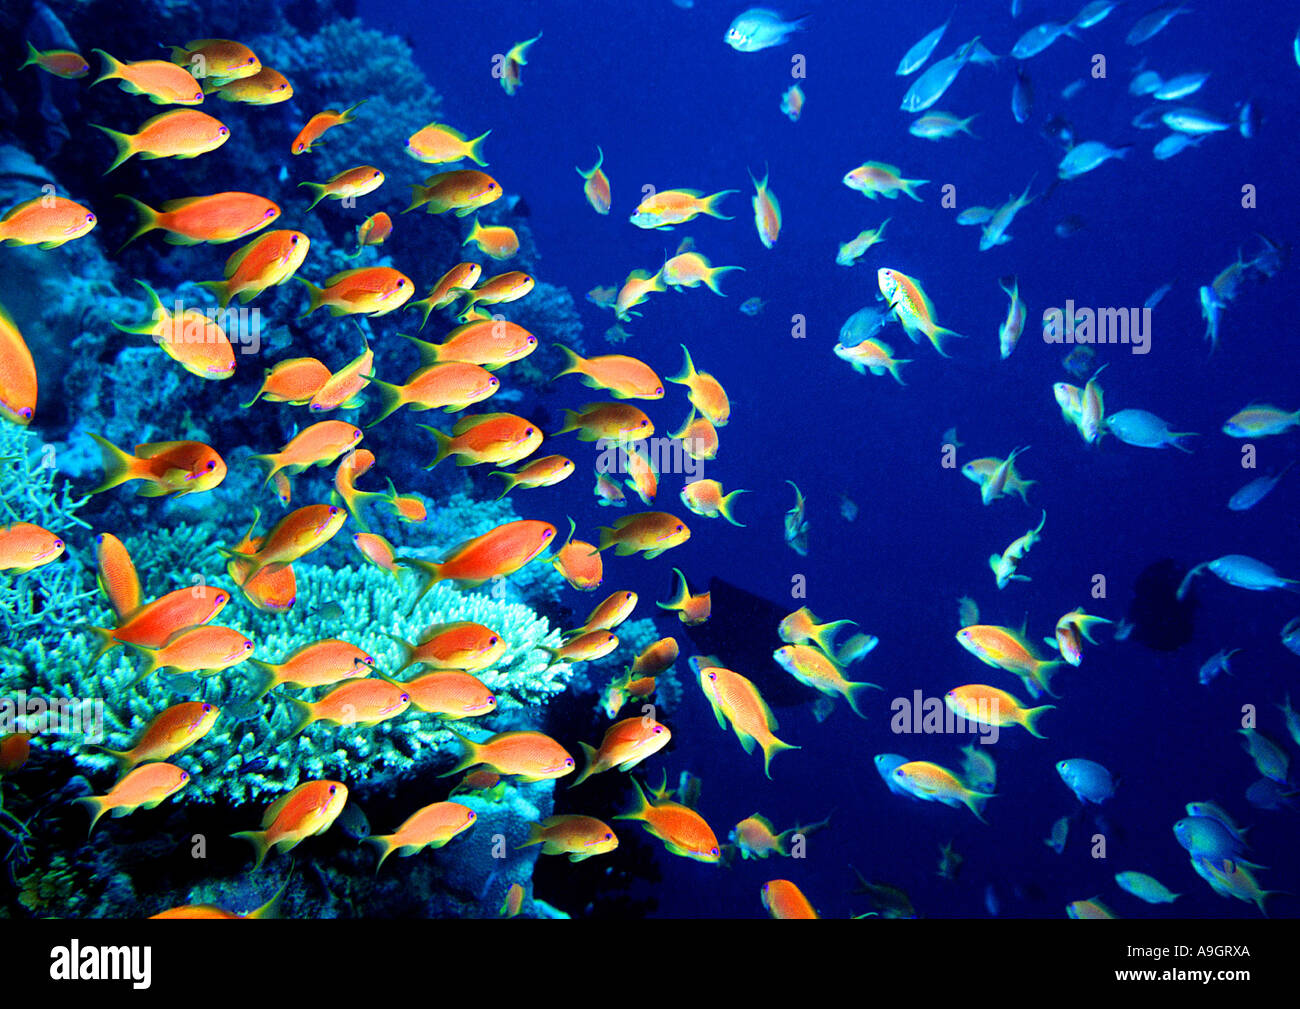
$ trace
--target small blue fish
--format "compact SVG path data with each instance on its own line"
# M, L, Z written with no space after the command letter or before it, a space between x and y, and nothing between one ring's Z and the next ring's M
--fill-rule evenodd
M1286 788L1278 783L1266 778L1261 778L1247 788L1245 794L1247 801L1253 806L1260 809L1271 810L1294 809L1296 805L1290 800L1300 793Z
M1228 502L1228 508L1235 511L1242 511L1250 509L1270 493L1281 477L1285 475L1294 464L1292 460L1281 472L1271 477L1261 477L1249 482L1232 495Z
M1198 677L1200 685L1208 685L1222 672L1233 675L1229 666L1229 659L1241 649L1234 649L1230 651L1221 650L1206 660L1199 670Z
M1181 14L1192 13L1190 8L1174 5L1166 5L1153 9L1137 21L1130 30L1126 37L1126 43L1134 47L1148 40L1165 28L1173 18Z
M1017 79L1013 87L1012 100L1011 104L1013 115L1017 123L1023 124L1027 122L1032 112L1034 93L1032 81L1022 67L1016 67Z
M874 758L875 767L891 792L914 799L918 798L915 794L900 785L893 773L896 768L910 762L909 758L894 754L877 754Z
M1059 761L1056 766L1059 775L1080 801L1100 804L1114 795L1115 783L1108 769L1096 762L1081 758L1073 758Z
M1300 615L1290 620L1281 630L1282 645L1295 654L1300 655Z
M764 8L750 8L734 18L723 40L734 49L741 52L754 52L784 44L791 33L803 30L804 17L787 23L779 14L772 10Z

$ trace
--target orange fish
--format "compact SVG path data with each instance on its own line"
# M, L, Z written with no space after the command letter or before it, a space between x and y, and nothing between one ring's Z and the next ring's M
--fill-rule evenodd
M310 247L310 240L303 232L288 230L274 230L258 237L232 254L226 261L223 281L200 282L199 286L205 287L217 297L223 310L235 296L245 304L268 288L286 283L302 265ZM295 361L312 361L312 358L300 358Z
M637 593L630 591L616 591L607 597L591 611L583 625L581 631L601 630L599 629L613 630L628 619L636 606L638 599Z
M292 608L296 600L296 576L290 564L277 571L264 569L253 577L247 577L249 569L247 559L233 557L227 561L227 574L240 588L246 599L256 608L265 612L284 612ZM233 549L236 555L251 555L261 548L265 537L253 535L260 521L260 510L255 508L253 521L244 537ZM276 476L283 479L282 473Z
M630 475L623 483L635 492L643 503L649 507L657 493L658 485L658 474L644 449L634 442L633 444L620 446L624 459L623 470Z
M475 743L452 730L448 730L466 747L466 753L459 764L440 777L445 777L478 764L483 764L500 774L518 776L522 781L531 782L562 777L574 771L574 760L556 741L543 733L532 731L515 731L496 734L481 743Z
M386 635L403 649L403 661L396 671L400 672L414 665L423 665L435 670L456 670L473 673L492 667L505 653L508 645L499 633L484 625L470 621L456 621L431 625L422 634L417 644L413 645L396 636Z
M372 383L379 391L379 396L383 411L366 426L371 428L402 407L407 406L416 411L442 409L448 413L459 412L471 405L488 399L500 389L500 381L479 365L456 360L420 368L409 376L405 385L396 385L372 378Z
M254 919L273 919L279 917L281 902L292 874L290 873L278 891L264 904L246 914L238 914L210 904L177 906L150 916L151 919L208 920Z
M427 508L423 501L415 495L398 495L391 480L388 480L389 492L384 498L384 503L389 506L400 521L408 523L423 523L427 518Z
M644 303L651 293L663 293L668 289L663 282L663 269L652 274L645 270L631 271L617 293L613 307L617 318L621 321L629 321L633 315L640 317L641 313L630 310Z
M109 533L96 535L96 561L97 583L120 621L124 620L142 605L142 590L140 580L128 551L120 539Z
M442 344L428 343L409 336L405 337L418 347L422 366L449 361L457 361L481 365L491 372L529 355L537 348L537 338L527 330L512 322L494 319L468 322L451 331Z
M499 910L500 915L509 918L517 916L521 911L525 895L524 887L516 881L508 889Z
M190 781L189 773L170 763L158 762L145 764L131 771L118 781L106 795L80 798L73 801L87 808L91 816L89 835L103 814L111 811L114 817L125 816L141 807L151 810Z
M693 405L690 415L679 431L671 434L672 438L680 440L687 455L697 460L706 461L716 458L719 444L717 432L712 422L706 417L697 417L696 410Z
M251 657L255 645L242 632L226 627L211 625L181 629L167 639L162 646L151 646L129 641L123 643L147 655L148 660L135 682L140 683L157 669L171 669L181 673L211 674L237 665Z
M0 304L0 417L25 427L33 418L37 400L38 382L32 355L16 324L4 307Z
M724 495L720 482L713 480L696 480L683 486L680 495L682 502L695 514L710 518L722 517L732 524L744 528L744 523L739 523L731 513L732 499L748 491L740 489Z
M387 857L395 851L401 857L409 857L427 848L441 848L456 836L474 825L476 814L472 809L456 802L443 801L424 806L405 820L395 833L388 835L374 835L364 838L364 842L375 846L380 854L376 874Z
M278 665L254 659L249 660L260 671L260 686L254 698L259 698L282 684L301 689L333 685L343 680L367 676L376 661L374 657L351 643L337 639L325 639L300 647Z
M165 239L169 244L190 245L205 243L223 244L255 234L280 216L280 208L270 200L250 193L233 191L166 201L160 212L129 196L118 194L134 205L139 216L138 226L121 248L152 230L164 230L168 232Z
M382 185L385 177L382 171L370 165L362 165L337 173L324 183L306 181L298 183L300 187L308 187L315 195L307 210L312 210L322 199L329 198L339 200L352 199L372 193Z
M0 737L0 776L18 771L25 764L30 755L30 744L33 734L25 732L17 732Z
M673 569L678 579L678 588L674 596L666 603L655 602L657 606L670 610L676 610L682 624L688 626L698 625L708 620L711 614L711 593L707 592L697 595L692 595L684 575L678 568Z
M90 664L112 648L120 644L134 644L152 648L161 648L179 631L207 623L216 618L230 598L227 592L204 584L177 589L136 609L114 629L93 627L86 628L100 638L100 645Z
M368 527L361 513L360 505L368 501L385 500L385 495L379 492L360 491L355 485L355 481L372 467L375 461L372 453L366 449L355 449L340 460L334 478L335 493L331 497L332 502L344 504L363 531L368 531Z
M260 398L270 402L284 402L296 405L308 403L331 376L329 368L315 358L306 357L289 359L278 363L265 371L263 382L255 397L240 407L248 408Z
M262 67L259 59L251 49L236 41L225 39L201 39L188 42L185 46L171 46L171 62L182 67L189 66L190 71L195 78L206 80L218 85L252 76L261 71Z
M752 753L755 742L763 749L765 764L765 775L770 778L770 762L774 754L781 751L800 748L781 741L773 734L779 727L777 720L754 684L744 676L726 668L701 664L697 671L699 682L712 707L719 726L725 730L729 721L746 753Z
M200 702L183 702L167 709L156 716L144 730L131 748L125 751L116 751L101 747L97 748L117 760L121 771L129 771L140 764L150 761L163 761L196 742L208 733L221 711L213 705Z
M188 71L170 62L159 60L147 60L128 63L120 62L102 49L93 49L103 59L104 69L100 76L92 83L92 87L106 80L118 79L120 89L127 93L146 96L154 104L198 105L203 101L203 92Z
M366 532L353 534L353 542L360 554L369 562L396 575L400 573L400 566L394 562L395 552L391 543L383 537L377 534Z
M651 511L629 515L617 520L613 527L600 527L600 551L615 545L617 556L623 556L642 551L646 559L652 559L667 550L680 545L690 538L690 530L682 521L669 513Z
M775 879L763 884L760 895L761 902L773 919L816 919L820 917L805 896L794 883L783 879Z
M654 427L649 417L638 408L627 403L606 402L585 405L580 412L565 409L565 424L555 435L577 430L579 441L590 441L605 440L619 442L647 439L654 435Z
M262 830L241 832L231 835L251 842L255 852L255 870L260 867L271 848L286 853L308 837L321 834L328 829L341 812L348 798L348 789L343 783L330 780L312 780L301 784L268 806L261 822Z
M550 544L557 531L552 524L535 520L517 520L500 525L455 547L443 562L436 563L415 558L399 557L398 562L423 572L427 579L416 602L438 582L449 579L462 588L474 588L493 578L514 573L536 557Z
M496 500L503 498L512 490L517 487L529 489L552 486L568 478L574 471L575 467L573 461L561 455L550 455L535 460L513 473L502 471L493 471L490 475L503 477L506 486Z
M392 232L392 221L388 214L380 211L368 218L358 226L356 234L357 240L357 250L346 258L357 258L365 246L377 246L383 244Z
M667 381L688 386L688 398L693 407L716 427L725 426L729 419L730 409L728 397L720 383L710 374L696 371L690 353L683 344L682 348L685 355L685 362L682 373L676 377L670 377Z
M611 681L602 695L602 706L608 717L614 718L631 697L647 698L653 694L658 684L654 676L636 677L629 671L622 676Z
M599 553L593 545L587 542L573 539L576 523L570 518L570 529L568 537L561 548L557 550L551 561L552 565L572 587L581 591L592 591L599 587L603 578L603 567Z
M585 171L575 166L575 170L584 178L584 193L589 203L596 212L603 215L609 214L611 207L611 191L609 181L602 168L603 162L603 152L598 145L598 160L592 169Z
M205 86L205 94L215 93L222 100L261 106L276 104L290 100L293 96L292 84L279 71L264 66L259 72L249 77L237 79L220 85L210 84Z
M579 862L596 855L617 849L618 839L610 827L597 818L582 815L567 814L550 816L538 823L529 823L529 838L515 850L541 844L543 855L568 855L571 862Z
M66 545L63 539L40 526L25 522L17 522L7 526L0 526L0 571L12 571L21 574L52 562L64 553Z
M617 722L606 731L599 749L580 743L587 765L569 787L574 787L591 776L615 767L625 772L666 746L671 738L670 730L652 718L637 716Z
M256 455L251 458L267 469L266 481L282 469L293 476L313 466L327 466L354 447L363 437L361 430L354 425L343 421L327 420L314 424L297 434L277 453Z
M309 411L316 413L328 412L340 408L353 408L361 402L357 398L360 392L369 385L373 367L374 354L363 336L363 352L329 378L315 393L308 404Z
M677 641L670 636L653 642L645 647L637 657L629 672L634 676L655 676L672 667L679 655L679 647Z
M666 848L672 854L711 864L719 863L721 852L716 836L705 820L697 813L688 807L667 799L661 799L651 803L635 778L631 778L637 800L632 811L613 817L619 819L640 820L647 831L664 842Z
M38 245L43 249L55 248L88 234L97 225L97 217L87 207L63 197L43 196L16 205L0 219L0 243L7 245Z
M450 305L460 297L461 291L471 289L477 282L482 272L481 264L462 262L453 267L441 276L425 299L410 302L410 307L419 307L423 313L420 329L422 329L432 311Z
M613 652L619 645L619 638L608 630L600 629L580 632L576 637L571 637L558 648L539 645L535 649L549 653L552 659L548 666L560 662L592 662Z
M530 39L515 44L500 62L499 77L507 94L512 96L522 83L520 67L527 65L527 51L543 36L539 30L538 35ZM497 70L496 61L494 61L494 76Z
M318 701L308 702L293 698L287 698L297 718L289 736L296 736L316 721L326 721L336 725L372 725L394 718L406 711L411 703L411 697L402 687L381 679L358 678L349 680L334 688Z
M149 320L129 327L112 320L113 325L122 332L149 336L174 360L190 373L200 378L219 381L233 377L236 365L234 350L224 330L205 313L194 309L186 309L175 315L165 307L154 290L146 282L137 279L137 283L146 291L150 304Z
M491 129L471 140L458 130L442 124L430 123L411 136L406 143L406 153L416 160L427 164L442 164L451 163L467 158L482 167L487 164L482 158L481 144L491 132Z
M535 287L535 281L532 276L521 271L508 271L485 280L476 289L457 291L458 295L465 299L465 303L458 316L463 322L473 316L477 318L484 317L484 313L478 313L475 306L502 304L514 302L526 296Z
M725 296L718 285L718 277L727 272L744 271L744 267L734 266L726 266L714 267L706 257L694 250L692 239L686 238L679 246L676 254L663 265L662 272L663 280L666 285L679 291L704 285L720 296Z
M260 547L254 553L247 555L249 566L247 578L251 580L264 570L278 571L328 542L346 521L347 513L345 509L323 504L317 504L299 508L285 516L266 534ZM222 548L221 553L228 558L241 559L244 555Z
M294 139L290 149L293 156L311 152L314 145L327 130L353 121L355 117L352 113L369 99L364 99L341 112L332 109L328 109L313 116Z
M768 189L769 172L765 172L764 178L760 183L750 171L750 176L757 193L752 199L756 227L762 244L768 249L772 248L778 238L782 222L780 206L776 198Z
M563 345L557 345L566 358L566 366L555 378L573 373L582 376L582 383L590 388L609 390L616 399L641 399L654 400L661 399L664 394L663 381L651 368L636 358L624 355L606 355L585 359Z
M462 467L487 463L495 465L513 465L535 452L542 442L542 433L538 427L522 417L507 413L488 413L464 416L454 425L450 436L428 425L418 425L435 436L438 447L437 455L423 468L432 469L452 454L459 457L457 465Z
M519 242L517 233L511 227L498 225L485 227L481 225L476 216L470 231L461 246L473 243L485 254L498 261L510 258L518 252ZM529 290L533 286L530 277Z
M496 709L496 698L478 678L469 673L456 670L439 670L397 685L410 696L412 707L422 712L437 714L441 718L454 720L485 715Z
M631 223L644 229L669 228L692 220L702 214L726 220L732 219L720 213L717 208L722 199L737 190L725 190L705 197L700 191L691 189L654 191L642 200L630 218Z
M134 480L147 481L146 486L139 489L138 495L154 497L172 494L178 497L190 493L210 490L225 480L226 464L214 449L202 443L191 441L160 442L135 445L135 456L125 452L98 435L90 434L100 447L105 475L103 482L89 493L96 494Z
M597 498L597 504L603 506L624 507L626 503L625 495L621 488L602 473L596 472L596 485L593 490Z
M35 48L30 41L27 41L27 58L18 70L34 65L56 76L66 79L78 79L89 74L89 64L80 54L73 51L52 49L43 52Z
M500 186L490 175L476 170L458 169L432 175L427 178L423 185L412 185L412 203L401 213L406 213L425 205L427 214L439 214L452 210L457 217L464 217L500 198L502 191Z
M375 266L357 268L340 272L328 278L323 289L300 277L294 278L307 287L309 296L309 305L299 318L308 316L324 305L334 317L346 314L366 314L377 317L391 313L406 303L414 293L414 283L404 274L390 267Z
M783 618L778 626L778 635L782 641L793 644L815 643L828 657L837 654L834 642L835 633L842 627L858 626L852 620L838 620L825 623L817 623L817 618L806 605Z
M132 157L138 155L144 160L168 158L191 159L221 147L231 137L229 128L212 116L192 109L177 109L153 117L143 123L137 133L131 135L94 124L88 124L109 136L116 148L116 157L103 174L107 174Z

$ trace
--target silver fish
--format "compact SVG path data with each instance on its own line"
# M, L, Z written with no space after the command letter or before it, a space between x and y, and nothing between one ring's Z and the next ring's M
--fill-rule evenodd
M804 17L788 22L784 21L778 13L766 8L752 8L743 12L734 19L724 37L725 42L738 52L753 52L784 44L792 33L804 30Z
M1172 133L1161 139L1153 149L1153 157L1158 160L1166 160L1173 157L1189 147L1199 146L1208 134L1195 135L1182 133Z
M1013 57L1021 60L1028 59L1042 52L1063 35L1078 39L1071 31L1072 23L1045 22L1025 32L1017 41L1010 52Z
M1167 295L1172 288L1173 283L1167 283L1155 290L1146 300L1144 304L1144 308L1153 309Z
M970 59L979 38L977 36L952 55L933 64L907 91L900 106L904 112L918 112L930 107L938 101L954 82L961 69Z
M1111 158L1124 158L1133 145L1129 144L1113 149L1099 141L1089 141L1077 145L1068 152L1058 166L1058 177L1064 180L1071 180L1095 169Z
M1084 29L1094 26L1106 18L1119 4L1116 0L1094 0L1083 7L1073 21L1072 25L1077 28Z
M928 33L910 48L900 61L895 73L900 76L907 76L918 70L929 58L940 41L951 21L951 14L949 19L942 25Z
M1226 555L1208 562L1204 562L1192 568L1184 578L1176 593L1176 597L1180 602L1184 599L1192 580L1207 569L1227 584L1252 591L1266 591L1278 588L1300 593L1300 581L1282 577L1269 564L1245 555Z
M1228 502L1228 508L1235 511L1242 511L1250 509L1271 492L1276 484L1294 464L1293 460L1277 475L1270 477L1260 477L1249 482L1232 495Z
M1130 94L1140 97L1153 93L1163 86L1163 81L1157 72L1150 70L1141 70L1131 80L1129 86Z
M976 206L965 209L957 215L956 222L960 225L968 226L985 224L993 215L995 209L982 206Z
M1231 656L1238 653L1241 649L1234 649L1230 651L1221 650L1205 661L1200 668L1198 674L1198 680L1201 685L1209 685L1221 672L1233 675L1228 662Z
M1140 129L1155 129L1161 127L1163 117L1167 110L1164 106L1154 105L1147 108L1138 113L1131 121L1132 127Z
M1175 5L1165 5L1153 9L1137 21L1130 30L1126 37L1126 43L1134 47L1148 40L1165 28L1173 18L1181 14L1191 13L1191 9Z
M1164 113L1160 118L1170 129L1180 132L1196 134L1225 131L1230 129L1232 124L1224 119L1198 109L1186 107L1180 107Z
M1176 100L1194 93L1200 89L1212 74L1208 72L1197 72L1178 75L1165 81L1161 86L1152 93L1153 97L1161 101Z
M1281 639L1285 648L1300 656L1300 616L1297 616L1284 625L1281 631Z
M1016 122L1023 124L1027 122L1031 115L1034 97L1033 85L1031 80L1021 67L1016 67L1017 79L1013 87L1011 107Z

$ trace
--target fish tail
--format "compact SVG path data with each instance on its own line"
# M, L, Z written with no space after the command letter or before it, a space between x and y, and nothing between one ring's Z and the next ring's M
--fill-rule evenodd
M119 198L125 199L135 207L138 215L137 228L123 244L119 249L119 253L135 240L150 231L155 230L159 227L157 211L135 198L125 194L117 194Z
M89 812L91 818L87 837L91 836L98 821L108 809L108 802L107 797L93 796L95 797L84 797L73 800L76 804L84 806Z
M719 504L719 512L727 521L736 526L744 528L745 524L737 521L732 514L733 499L740 495L750 491L743 489L738 489L726 495L722 498Z
M678 579L678 586L672 598L666 604L656 601L656 605L662 608L673 610L682 610L690 595L686 578L680 570L674 567L673 571ZM602 543L600 549L605 549L609 544L604 542L605 538L606 527L600 527ZM612 533L613 529L608 531Z
M900 179L901 187L903 192L917 202L923 202L913 189L927 183L931 180L911 179Z
M1199 436L1198 432L1170 432L1171 441L1170 442L1175 448L1188 454L1192 454L1193 449L1182 443L1179 439Z
M585 179L589 179L603 166L603 152L598 145L598 160L592 169L584 171L579 167L575 166L575 171Z
M633 786L635 795L633 808L626 813L614 815L614 819L644 820L646 812L652 808L643 788L637 780L629 775L629 779Z
M306 210L311 211L319 202L325 198L327 188L325 184L313 182L306 181L298 183L299 187L307 187L316 195Z
M116 147L116 157L103 174L106 175L131 157L136 153L133 136L95 124L88 124L93 128L98 129L109 137L114 143Z
M478 744L456 732L455 730L448 727L448 731L465 747L465 752L460 762L448 771L438 776L445 777L458 773L481 762L481 748Z
M1042 739L1047 738L1039 732L1037 726L1038 719L1046 712L1055 709L1055 705L1045 705L1024 710L1021 723L1034 737Z
M434 459L423 468L430 469L435 467L452 453L453 438L445 433L428 425L418 425L434 436L438 449Z
M583 781L590 777L596 765L598 757L598 751L593 747L587 744L579 742L585 761L585 765L582 771L573 781L569 787L575 787Z
M136 478L132 470L136 460L134 456L120 449L99 435L93 433L89 435L100 447L103 468L105 472L103 481L89 493L97 494Z
M717 279L721 274L732 271L743 271L746 269L741 266L723 266L707 270L704 278L704 282L709 289L719 296L726 297L718 286Z
M344 110L340 116L339 125L353 121L355 111L370 99L366 98L361 100Z
M253 846L255 854L255 863L253 869L255 871L260 868L269 850L269 846L266 831L245 831L232 834L232 837L246 840Z
M443 564L412 557L400 556L395 558L395 563L413 569L423 576L424 584L412 603L408 614L413 613L420 601L437 583L445 578L442 572Z
M428 188L419 184L411 184L412 196L412 201L408 207L400 212L404 214L416 209L429 201Z
M131 326L125 326L110 319L111 324L120 331L136 335L142 335L151 336L158 323L168 317L167 311L154 289L146 282L137 278L136 283L143 288L147 295L150 303L150 313L147 321Z
M853 627L857 626L855 621L845 619L814 626L809 636L812 641L829 657L834 657L836 653L833 638L840 627Z
M1062 660L1039 661L1032 674L1032 680L1040 686L1044 692L1055 698L1059 698L1059 695L1051 690L1051 677L1060 666L1064 664Z
M395 849L391 835L377 835L364 838L362 843L373 845L379 854L379 858L374 871L377 876L384 862Z
M89 86L93 86L106 80L117 78L121 76L121 72L124 68L124 64L113 57L104 50L96 48L91 51L100 55L104 63L104 68L101 75Z
M280 682L279 668L273 664L251 658L247 661L255 668L254 677L255 691L252 700L259 700L272 690Z
M440 345L431 343L406 334L397 334L415 344L420 356L420 367L426 367L440 362L441 350ZM427 321L428 313L426 310L425 318Z
M891 362L887 369L893 378L901 385L906 385L899 375L899 366L908 363L912 363L912 359L896 359Z
M486 167L488 163L483 159L481 147L483 143L492 131L489 129L479 136L468 142L466 150L469 158L481 167Z
M367 424L367 428L373 427L400 408L404 403L404 387L382 381L376 378L371 378L371 387L375 389L380 400L382 411L376 418Z
M942 356L948 357L952 356L946 352L941 344L944 337L961 338L966 338L966 334L961 334L942 326L933 325L927 329L923 330L930 341L935 348Z
M432 298L426 298L416 301L410 302L407 307L417 308L422 311L422 319L418 330L422 330L433 310ZM414 339L409 336L408 339Z
M106 628L90 625L84 625L82 629L91 631L99 640L99 644L89 663L89 667L93 667L102 656L115 647L123 643L116 638L114 629Z
M565 408L564 413L565 424L561 429L555 432L555 436L573 431L580 430L582 426L582 416L575 411Z
M402 664L394 671L400 673L412 665L415 648L412 644L404 639L386 632L382 633L399 646L402 654Z
M480 236L483 229L476 214L468 234L462 242L462 247L472 242L477 240Z
M307 289L309 297L309 303L308 308L298 317L303 318L311 314L323 305L324 291L304 278L296 276L294 278L304 285Z
M154 648L131 642L123 642L128 648L133 649L143 654L147 660L140 672L132 682L132 686L141 683L160 667L158 656L159 649Z
M27 57L24 63L19 66L18 71L32 65L38 65L41 53L29 40L26 41L27 51Z
M199 286L209 290L217 299L220 305L223 310L227 307L231 299L230 283L224 280L222 281L213 281L197 282Z
M796 745L786 743L769 734L767 739L762 744L764 756L764 767L765 775L771 780L770 765L772 758L776 753L787 750L794 750L802 748Z
M552 381L569 374L585 374L581 365L587 364L586 360L566 346L556 343L557 348L565 355L565 367L555 377Z
M103 746L91 744L91 748L106 756L113 758L118 764L117 770L119 774L126 770L130 769L135 763L133 756L129 751L119 751Z
M709 195L702 202L702 210L701 212L719 219L728 220L734 219L732 216L724 215L718 210L717 206L725 196L740 191L728 189Z
M545 839L545 830L540 823L530 822L528 825L528 839L522 844L517 846L515 850L520 850L524 848L543 843Z
M1099 616L1087 614L1079 614L1076 621L1080 631L1086 639L1093 644L1097 643L1092 637L1088 629L1094 625L1107 624L1112 624L1113 621Z
M502 477L505 482L504 488L496 500L500 500L510 493L518 483L518 481L514 474L503 471L491 471L488 476L497 476Z
M865 719L869 717L859 708L859 703L866 691L879 688L877 685L865 682L852 682L846 687L844 695L846 700L856 715Z
M681 345L685 356L683 368L680 374L674 377L669 377L668 381L678 384L689 384L698 374L695 368L689 351L685 345Z
M967 807L981 822L987 825L988 821L983 817L983 808L986 801L993 796L992 794L976 792L965 788L962 795L962 800Z
M287 698L295 720L292 729L289 733L290 738L297 736L316 720L316 715L311 703L295 698Z
M281 469L280 461L275 454L259 454L251 457L250 461L265 468L266 472L265 478L263 482L263 486L270 481L272 477Z

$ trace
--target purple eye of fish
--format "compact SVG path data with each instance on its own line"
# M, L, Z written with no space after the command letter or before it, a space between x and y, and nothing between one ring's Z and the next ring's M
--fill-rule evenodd
M565 766L571 767L575 764L572 758L566 758Z

